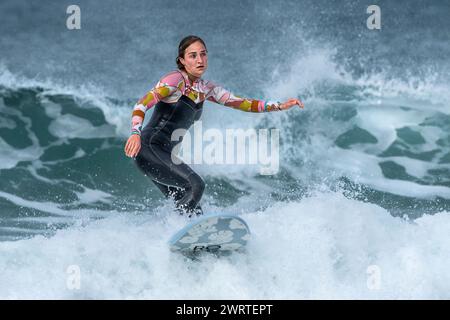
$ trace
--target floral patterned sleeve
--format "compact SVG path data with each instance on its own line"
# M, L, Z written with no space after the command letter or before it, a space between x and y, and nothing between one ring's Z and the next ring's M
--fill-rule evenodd
M206 98L210 101L220 104L247 112L266 112L277 111L281 110L280 105L282 104L279 102L268 101L253 99L243 98L235 95L229 91L220 86L210 84L212 87L212 89Z
M163 76L154 88L153 88L140 99L138 101L135 105L133 109L132 116L132 127L131 134L141 134L142 126L145 116L146 111L153 107L156 103L177 93L181 90L184 84L183 78L179 72L175 71Z

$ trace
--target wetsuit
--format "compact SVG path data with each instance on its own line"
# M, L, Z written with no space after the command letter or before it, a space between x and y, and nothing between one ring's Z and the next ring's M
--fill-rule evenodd
M137 165L153 182L162 192L165 196L174 198L177 207L183 212L202 214L202 210L199 202L202 196L205 186L203 179L188 166L179 159L174 164L172 150L182 140L172 141L172 133L178 129L188 130L193 123L201 117L204 99L248 112L264 112L280 110L280 102L266 102L262 100L247 99L238 97L221 87L200 78L191 83L185 71L177 70L165 75L152 90L139 100L133 108L132 121L132 134L141 134L141 148L135 159ZM142 125L146 111L153 107L155 108L151 118L146 126L142 131Z

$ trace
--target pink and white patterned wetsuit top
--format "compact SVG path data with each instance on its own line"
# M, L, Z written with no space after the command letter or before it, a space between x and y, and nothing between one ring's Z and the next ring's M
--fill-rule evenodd
M154 88L153 88L135 104L132 114L132 134L141 134L142 126L146 111L153 107L157 102L162 101L168 103L174 103L178 101L183 94L196 103L199 103L208 100L226 106L248 112L267 112L280 110L280 103L268 101L244 98L236 96L234 94L220 86L210 81L200 78L196 80L191 84L187 74L184 70L177 70L169 73L161 78Z

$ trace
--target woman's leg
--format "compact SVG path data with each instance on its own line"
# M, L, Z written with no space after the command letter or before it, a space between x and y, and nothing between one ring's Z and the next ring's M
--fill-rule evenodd
M178 208L181 199L186 195L186 191L182 188L165 185L152 179L151 179L154 184L159 188L166 198L173 198ZM195 208L192 211L197 215L199 215L203 214L203 210L199 204L197 204Z
M166 185L158 182L151 177L150 176L151 181L155 184L156 187L158 187L165 197L168 198L170 197L177 201L183 197L185 192L182 188L175 187Z
M202 214L202 210L199 205L205 186L203 179L186 164L180 160L178 164L173 163L170 152L154 144L148 145L142 144L141 150L136 158L136 163L139 169L149 176L156 185L163 193L166 197L173 196L176 203L177 208L191 213Z

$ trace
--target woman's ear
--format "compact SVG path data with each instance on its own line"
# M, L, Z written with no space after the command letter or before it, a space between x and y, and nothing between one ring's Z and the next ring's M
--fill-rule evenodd
M184 67L185 66L185 62L184 58L180 57L178 57L178 59L181 63Z

